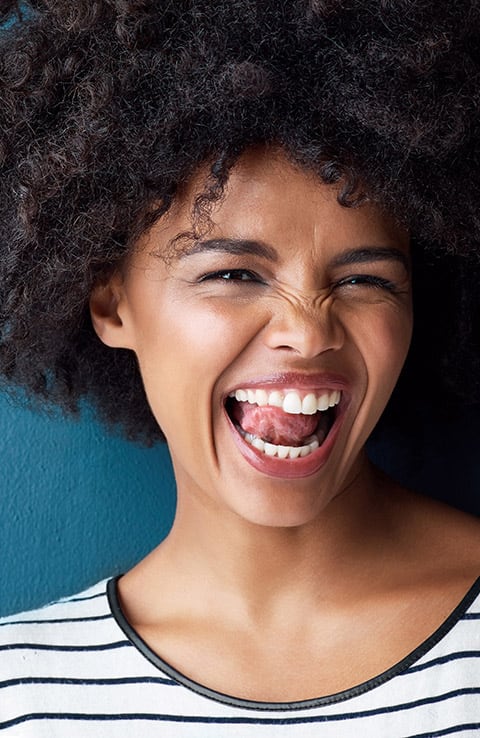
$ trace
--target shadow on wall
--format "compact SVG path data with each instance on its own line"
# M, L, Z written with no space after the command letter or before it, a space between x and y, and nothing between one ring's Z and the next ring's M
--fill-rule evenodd
M173 519L175 504L174 479L166 446L146 449L106 434L106 430L86 413L81 421L67 420L60 416L48 417L20 407L4 396L0 396L0 559L3 573L0 579L0 615L33 607L82 589L100 579L127 570L165 537Z
M459 407L444 419L434 418L427 408L419 408L417 414L410 421L410 428L402 430L380 425L368 443L369 455L377 464L394 478L406 486L472 514L480 515L480 405Z

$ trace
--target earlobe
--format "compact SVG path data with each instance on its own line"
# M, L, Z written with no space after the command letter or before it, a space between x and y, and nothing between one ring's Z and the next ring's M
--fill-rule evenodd
M122 297L122 290L119 281L119 275L115 275L105 284L99 284L95 286L91 294L89 302L90 313L94 329L101 341L108 346L118 348L133 348L129 344L127 335L127 330L121 317L119 309Z

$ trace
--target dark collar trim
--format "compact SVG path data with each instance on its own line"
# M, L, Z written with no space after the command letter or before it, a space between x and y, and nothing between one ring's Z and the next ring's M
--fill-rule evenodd
M439 628L428 638L403 659L377 676L349 689L330 695L306 700L290 702L266 702L242 699L213 690L183 675L155 653L150 648L129 624L122 611L117 594L117 585L119 576L109 580L107 584L107 595L112 614L118 625L138 651L152 664L175 681L189 689L209 699L238 708L265 711L299 711L329 705L351 699L375 688L403 672L435 646L456 624L462 617L480 592L480 576L475 582L458 605Z

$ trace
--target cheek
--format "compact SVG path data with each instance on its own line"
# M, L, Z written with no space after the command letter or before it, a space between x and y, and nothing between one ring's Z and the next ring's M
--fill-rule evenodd
M359 326L359 335L357 345L361 346L361 351L368 376L369 383L375 390L379 406L387 401L395 385L407 355L411 339L413 322L410 306L399 307L395 306L385 306L384 309L372 312L370 319L363 322L363 326Z
M158 308L157 314L162 318L146 320L146 315L139 321L144 327L136 352L148 400L156 418L166 435L174 412L177 423L182 423L182 418L187 418L192 427L195 414L207 419L210 415L215 385L233 361L237 359L256 332L256 322L245 318L245 311L226 309L219 304L198 303L179 309L174 300Z
M364 391L358 399L354 424L359 434L353 437L354 448L352 453L357 453L364 444L384 411L397 381L408 352L412 329L412 320L410 307L399 310L392 305L387 309L371 311L369 316L360 316L358 321L350 323L351 330L350 337L355 346L360 373L363 375Z

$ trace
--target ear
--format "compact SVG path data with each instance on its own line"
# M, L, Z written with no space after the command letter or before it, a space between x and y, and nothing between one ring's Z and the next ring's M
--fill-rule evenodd
M122 317L125 301L122 275L116 271L106 283L97 284L92 291L89 302L90 313L94 329L101 341L108 346L116 348L132 348L129 333Z

